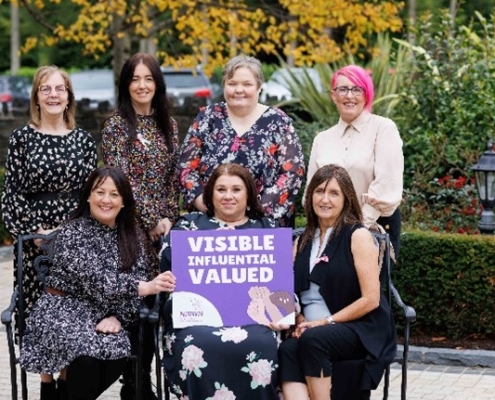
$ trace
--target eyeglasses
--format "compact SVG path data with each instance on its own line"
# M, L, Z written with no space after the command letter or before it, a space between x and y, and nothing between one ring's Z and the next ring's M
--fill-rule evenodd
M53 88L50 86L46 85L43 85L39 87L39 92L46 96L50 95L52 92L52 88L53 90L54 89L57 94L61 95L66 93L67 91L67 87L64 85L60 85L56 86Z
M364 88L356 86L352 87L340 86L333 89L333 90L341 96L346 96L350 91L354 96L358 97L364 94L364 90L365 92Z

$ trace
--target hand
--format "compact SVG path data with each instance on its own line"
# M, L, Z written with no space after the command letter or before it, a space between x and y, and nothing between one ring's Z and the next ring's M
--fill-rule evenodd
M300 338L301 336L307 328L308 327L302 326L300 325L302 324L297 324L291 335L291 336L296 338Z
M153 294L157 294L161 292L171 292L175 289L176 281L175 277L171 271L167 271L160 274L151 281L147 282L139 282L138 292L139 296L145 296Z
M290 325L286 324L282 324L271 322L269 325L269 327L273 330L278 332L288 330L290 327Z
M96 327L96 331L101 333L110 334L115 334L119 332L122 328L122 326L120 322L116 317L112 316L105 318L98 323Z
M163 218L165 219L160 220L156 226L150 230L148 231L148 235L153 242L155 242L159 240L161 236L166 235L170 230L172 226L172 225L171 221L167 218Z
M39 234L48 235L57 230L59 228L57 227L58 228L48 229L39 228L35 233ZM36 246L40 247L42 242L43 242L43 239L35 239L34 242Z
M328 321L324 318L322 319L318 319L314 321L304 321L297 325L298 330L299 329L303 329L305 330L309 328L315 328L318 326L323 326L328 325Z

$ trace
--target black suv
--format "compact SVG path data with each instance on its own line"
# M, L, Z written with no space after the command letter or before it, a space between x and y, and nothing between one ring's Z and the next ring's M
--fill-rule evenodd
M195 115L200 107L207 105L219 100L221 96L221 89L220 85L212 83L206 74L199 68L184 68L162 67L162 71L166 85L168 97L171 101L173 106L181 114L190 115Z

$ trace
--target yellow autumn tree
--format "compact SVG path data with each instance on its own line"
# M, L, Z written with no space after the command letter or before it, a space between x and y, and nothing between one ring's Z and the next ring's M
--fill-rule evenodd
M156 45L157 54L164 64L190 66L202 63L208 73L235 54L280 54L298 64L328 63L337 60L349 52L367 51L372 52L369 39L374 33L399 30L403 25L398 13L405 4L396 1L372 0L274 0L270 2L251 0L97 0L70 0L78 10L76 15L61 20L70 22L61 22L51 25L43 12L47 3L60 4L62 0L11 0L26 8L36 20L49 30L49 34L27 39L24 44L23 51L28 51L39 44L51 46L62 40L82 44L85 52L97 56L112 50L115 71L119 71L122 64L130 54L132 41L147 39Z

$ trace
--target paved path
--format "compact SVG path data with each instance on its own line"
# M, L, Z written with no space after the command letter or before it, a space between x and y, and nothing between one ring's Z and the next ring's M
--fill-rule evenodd
M495 399L495 369L452 366L444 366L414 363L409 365L407 399L438 400L476 400ZM0 328L0 400L7 400L11 398L9 359L4 328L3 324ZM12 262L4 252L0 251L0 311L5 309L9 301L12 290ZM395 364L391 370L389 400L400 400L401 369ZM29 400L39 400L39 377L33 374L28 374ZM118 400L121 383L117 382L99 398L103 400ZM378 389L372 393L372 400L382 399L382 384Z

